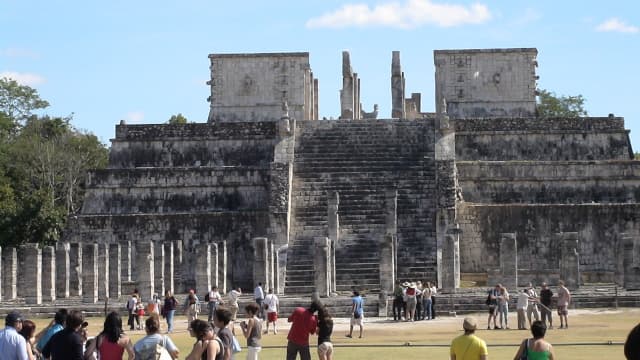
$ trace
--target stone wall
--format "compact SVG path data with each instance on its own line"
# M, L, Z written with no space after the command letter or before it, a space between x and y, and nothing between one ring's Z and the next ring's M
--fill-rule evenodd
M476 203L550 203L569 204L592 203L640 203L640 162L632 160L618 160L614 161L498 161L494 162L476 161L456 161L460 184L465 201Z
M485 205L460 203L458 207L458 218L461 230L460 250L461 254L461 271L469 273L479 272L483 273L499 267L499 244L502 233L514 233L517 239L518 249L518 268L532 272L551 273L560 269L561 244L558 239L557 233L577 232L579 245L580 270L584 279L598 279L602 281L614 281L616 272L620 273L618 262L621 252L620 247L623 233L638 233L640 204L532 205Z

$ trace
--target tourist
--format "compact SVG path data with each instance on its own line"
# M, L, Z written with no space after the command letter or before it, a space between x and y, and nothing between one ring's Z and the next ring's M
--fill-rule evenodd
M60 331L64 328L66 317L68 313L66 309L60 308L54 315L54 319L50 322L48 326L46 327L36 335L36 349L41 353L44 348L46 344L54 334Z
M351 338L353 333L353 329L355 325L359 325L359 338L363 338L363 326L364 314L363 310L364 300L360 295L358 291L354 291L353 294L352 301L350 325L350 330L348 335L345 336ZM409 313L409 319L413 320L412 314L413 313Z
M53 360L79 360L83 359L83 340L79 332L84 322L84 316L81 311L72 310L67 315L64 329L53 335L42 351L42 354L45 359L51 358Z
M553 360L555 357L552 345L544 340L544 338L546 331L546 327L542 321L536 320L531 325L531 332L534 338L525 339L521 344L513 360L520 360L524 355L528 359Z
M131 339L125 334L122 328L122 320L120 316L117 312L113 311L106 316L103 326L103 329L94 340L90 342L85 351L85 359L95 351L98 355L98 359L103 360L121 360L125 351L127 352L127 358L131 360L135 356Z
M317 326L317 321L314 313L320 309L323 305L317 301L313 301L308 309L297 307L288 318L288 322L292 323L287 338L288 339L286 360L296 360L297 354L300 354L301 360L309 360L311 359L309 347L309 335L315 333Z
M415 314L416 310L417 300L419 293L415 282L411 282L405 291L407 307L407 317L406 321L414 321Z
M233 289L228 293L229 301L229 305L232 315L232 320L235 321L237 317L237 315L239 308L238 300L242 292L240 287L237 287L237 289Z
M178 303L170 290L166 290L165 294L164 303L162 309L162 313L166 320L168 328L167 333L171 333L174 328L174 317L176 309Z
M557 303L557 309L560 320L560 329L568 329L568 307L571 301L571 294L569 290L564 286L564 281L559 279L558 285L559 287L557 292L558 296Z
M457 337L452 341L450 348L450 360L484 360L488 359L488 350L485 341L474 335L477 325L475 318L468 317L464 319L463 324L464 334Z
M269 288L268 293L265 297L264 302L267 312L266 330L263 332L268 335L269 325L271 322L273 325L273 330L274 336L277 332L276 326L278 317L279 305L279 301L278 296L273 293L273 288Z
M624 353L627 360L640 360L640 323L631 330L624 345Z
M258 354L261 350L261 346L260 341L262 332L261 325L261 320L257 316L259 309L258 305L255 303L251 303L244 308L248 319L240 323L243 334L247 341L247 360L258 360Z
M505 286L500 286L500 292L498 298L498 309L499 317L500 329L509 329L508 324L508 307L510 296Z
M396 286L393 293L394 298L393 299L393 313L394 321L402 321L402 312L404 307L403 294L403 288L401 285L400 281L397 281Z
M148 314L154 313L158 315L160 315L161 301L157 293L154 293L147 306L147 310Z
M518 295L517 304L517 318L518 330L526 330L526 311L528 306L529 296L526 288Z
M230 360L232 357L232 348L233 340L234 336L232 332L229 328L229 324L232 319L232 314L230 310L223 306L218 306L215 311L213 320L215 326L218 330L217 335L223 343L224 355L222 358L224 360Z
M22 316L16 312L10 312L5 318L5 328L0 331L0 354L2 354L2 359L11 360L29 360L27 349L27 342L23 336L18 332L22 330L23 322Z
M416 306L413 319L415 321L421 320L422 311L423 311L422 307L423 299L423 289L422 282L417 280L416 285Z
M30 320L23 320L22 325L22 329L18 332L25 338L28 357L31 360L36 360L36 354L40 355L34 347L35 343L35 332L36 326L34 322Z
M431 320L432 318L432 296L431 283L426 281L426 285L423 290L422 299L423 307L422 305L423 311L423 313L421 318L424 320Z
M188 327L193 320L197 319L199 311L199 300L196 294L194 289L190 289L187 296L185 300L184 309L185 314L186 312Z
M551 304L553 293L549 288L546 282L542 282L542 288L540 292L539 301L541 308L540 310L541 314L541 318L542 322L546 324L548 320L548 329L553 329L552 321L552 317Z
M137 311L137 302L138 304L137 290L134 290L127 302L126 307L128 311L128 323L130 331L135 329L134 324L137 320L137 327L140 327L140 324Z
M254 298L256 303L259 307L258 316L260 318L264 318L263 309L262 304L265 296L264 293L261 282L260 281L256 287L255 286L254 293Z
M137 330L142 330L144 325L141 323L141 319L144 319L145 313L145 307L142 301L142 300L141 296L138 296L138 301L136 305L136 313L134 318L137 325Z
M215 334L211 325L203 320L195 319L190 325L191 336L196 338L196 342L193 346L191 353L184 359L188 360L223 360L224 354L223 345L221 341Z
M436 301L437 287L435 282L431 283L431 319L435 319L436 317L436 311L435 309Z
M213 319L213 315L217 306L223 304L221 295L220 294L218 290L218 287L214 285L206 296L209 298L204 300L207 301L208 309L208 323L212 323Z
M493 289L489 290L488 295L486 302L488 306L488 314L489 312L488 318L487 329L491 329L491 322L493 319L493 329L498 329L496 321L496 317L497 313L496 309L498 304L498 297L500 293L501 284L497 284Z
M159 334L160 326L159 318L155 314L151 314L145 322L145 330L147 335L136 342L133 348L136 359L146 359L148 354L156 354L156 348L158 344L164 348L173 359L177 359L179 351L169 336Z
M539 320L539 317L537 304L538 300L538 296L532 284L533 283L529 283L527 287L529 298L527 310L527 318L530 327L532 323L532 314L536 321Z
M318 342L318 346L317 350L319 358L319 360L332 360L333 346L330 338L333 330L333 320L326 306L321 306L318 310L318 317L317 315L318 322L317 326Z

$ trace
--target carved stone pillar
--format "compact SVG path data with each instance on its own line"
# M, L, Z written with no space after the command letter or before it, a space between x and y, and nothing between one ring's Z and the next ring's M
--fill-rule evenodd
M277 265L277 270L275 276L276 282L274 287L274 291L278 294L283 294L284 292L285 283L284 281L286 274L286 270L287 254L288 246L284 245L280 247L275 251L275 258L274 260Z
M205 291L209 291L211 287L211 256L210 258L211 247L208 243L197 245L196 253L194 254L196 259L195 275L196 289L197 292L202 293Z
M218 286L219 282L219 260L218 245L215 243L211 243L210 246L211 272L210 270L211 276L211 282L212 286Z
M380 285L381 291L389 294L393 293L396 273L395 274L396 263L395 265L396 257L396 251L395 247L396 241L394 234L386 234L379 248L380 254L379 272L380 280Z
M336 248L340 246L339 231L339 193L337 191L329 193L328 204L328 235L330 242L330 256L329 260L330 282L330 292L335 293L336 291L336 273L335 258Z
M264 283L266 288L266 283L269 276L268 272L267 255L267 249L268 239L263 237L259 238L253 238L252 240L254 251L254 258L253 281L254 286L259 283Z
M174 266L175 262L174 251L174 247L172 242L167 242L163 244L165 255L164 267L165 279L165 286L166 290L170 290L174 294Z
M20 281L17 285L18 296L24 297L26 304L42 304L42 255L41 250L37 244L28 243L19 248L18 255L19 267L17 268L28 270L20 272Z
M155 276L155 285L154 283L155 291L160 295L165 294L165 271L164 273L165 265L165 248L162 242L157 242L154 247L154 262L155 270L154 268Z
M126 282L130 282L133 281L132 267L133 253L133 245L131 241L126 241L122 243L123 249L122 264L121 268L123 273L123 277Z
M579 246L578 233L575 232L558 233L561 243L560 277L564 280L565 284L568 288L575 289L580 286L579 252Z
M98 244L85 244L82 253L82 272L83 298L83 302L88 303L96 303L98 300L99 291L98 280L98 265L99 251Z
M109 244L109 250L110 260L108 264L109 280L109 297L117 299L122 295L122 246L117 243Z
M58 298L68 298L70 295L70 244L65 242L66 243L58 243L56 247L56 292Z
M319 98L319 84L318 79L313 79L314 99L313 112L314 114L313 119L318 121L319 117L319 102L318 104Z
M42 250L42 302L52 302L56 300L56 254L55 250L53 246L45 246Z
M9 247L3 249L2 258L3 267L0 275L4 276L3 277L4 293L4 300L13 300L17 298L17 277L18 259L17 252L16 248Z
M228 262L227 251L227 241L225 240L219 243L219 256L220 254L219 263L219 279L220 283L218 285L221 293L226 293L229 289L227 285L227 266Z
M136 279L137 287L143 300L146 301L152 297L155 292L154 283L155 273L154 258L155 260L154 251L154 246L153 242L146 240L143 240L136 242L136 271L135 275Z
M82 276L83 268L83 256L82 252L83 250L81 244L75 243L70 244L70 250L69 254L70 262L70 275L69 279L70 287L70 296L82 297L83 293L83 280Z
M392 118L405 118L405 106L404 102L405 98L404 92L404 77L403 73L401 69L400 56L400 51L393 51L392 54L391 85L392 103Z
M509 289L515 289L518 285L518 263L517 242L516 233L500 233L500 270L502 279L501 281L503 285Z
M440 285L443 289L447 289L453 291L460 287L460 261L459 238L459 230L457 227L453 227L446 230L442 246L442 273L440 277Z
M315 275L314 279L315 291L319 296L324 297L330 296L331 290L331 277L329 268L331 243L330 239L326 237L316 237L314 240L314 263Z
M274 242L270 239L267 244L267 253L266 251L267 259L267 268L268 276L265 282L264 289L266 292L269 288L273 288L274 284L274 275L275 271L274 256Z
M183 278L183 242L180 240L174 241L174 290L173 288L174 293L180 292L185 290L185 282Z
M640 289L640 238L625 234L624 233L622 239L624 252L622 257L623 259L624 274L623 285L626 289L633 289L635 290Z
M97 269L98 267L98 300L104 300L110 296L110 264L111 260L110 251L110 245L105 243L106 244L99 244L98 246Z
M350 55L348 51L342 51L342 65L343 81L343 85L342 89L340 93L341 101L341 114L340 119L353 119L355 106L354 101L354 85L353 72L351 66L350 59Z

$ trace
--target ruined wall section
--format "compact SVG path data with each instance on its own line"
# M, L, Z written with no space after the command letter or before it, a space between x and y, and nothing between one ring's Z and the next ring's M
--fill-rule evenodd
M480 117L526 117L535 115L537 48L517 48L513 49L477 49L455 50L434 50L436 92L436 112L441 113L445 110L450 117L458 119ZM446 98L446 111L444 104Z
M317 97L318 82L314 80L309 61L309 54L305 52L295 53L220 54L210 54L209 58L211 62L211 79L208 83L211 87L209 123L226 122L246 122L273 121L281 118L283 102L287 102L290 116L298 120L317 119Z
M525 160L554 161L587 160L628 160L634 158L627 130L624 130L624 118L580 118L548 119L530 118L526 119L510 118L500 118L496 119L468 119L456 121L456 160L500 161Z
M621 253L622 233L638 234L640 204L596 204L574 205L493 205L460 203L458 209L458 218L461 229L460 251L461 255L461 272L470 273L483 273L499 267L499 246L501 233L516 233L518 249L518 269L540 274L538 281L546 280L543 276L556 276L559 268L561 244L554 235L560 232L577 232L579 241L580 267L583 280L599 282L613 282Z

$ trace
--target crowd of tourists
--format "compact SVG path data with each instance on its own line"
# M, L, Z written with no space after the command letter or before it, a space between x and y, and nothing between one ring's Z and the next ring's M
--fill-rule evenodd
M403 282L398 281L395 286L393 294L393 313L394 321L408 321L431 320L436 318L435 304L437 289L436 284L426 281L423 283L422 281L412 282L407 281Z

